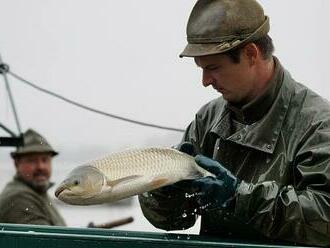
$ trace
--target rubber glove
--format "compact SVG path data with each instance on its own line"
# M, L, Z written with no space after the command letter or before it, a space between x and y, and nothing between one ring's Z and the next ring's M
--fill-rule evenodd
M174 148L178 150L191 156L195 156L196 154L196 152L194 146L193 147L192 143L188 142L184 142L175 147Z
M199 206L201 211L206 210L211 210L215 209L226 208L234 197L239 181L230 171L225 168L218 162L202 155L197 155L195 158L196 163L201 167L215 175L215 177L210 176L197 179L192 182L192 186L196 194L196 200Z
M191 197L187 198L186 195L193 195L191 184L193 179L189 180L180 181L171 185L165 186L139 196L140 203L142 207L142 210L147 218L148 219L157 223L157 227L167 230L186 228L191 227L195 223L197 212L194 210L199 208L194 198ZM188 142L185 142L173 148L188 154L194 158L194 148L192 144Z

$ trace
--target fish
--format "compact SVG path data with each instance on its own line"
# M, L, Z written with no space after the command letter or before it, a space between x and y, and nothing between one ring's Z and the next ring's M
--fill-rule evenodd
M184 180L194 179L207 176L215 177L213 174L198 166L193 157L187 154L173 148L153 147L130 149L110 154L79 166L73 169L64 180L60 183L55 192L55 196L60 200L68 204L75 205L91 205L115 202L132 196L141 194Z

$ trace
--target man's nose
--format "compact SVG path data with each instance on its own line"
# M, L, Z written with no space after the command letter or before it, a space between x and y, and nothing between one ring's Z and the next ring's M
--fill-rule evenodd
M36 163L36 168L41 169L47 168L46 167L46 163L42 160L38 160Z
M213 78L207 71L203 70L202 79L202 83L204 87L208 87L208 86L213 84L214 79Z

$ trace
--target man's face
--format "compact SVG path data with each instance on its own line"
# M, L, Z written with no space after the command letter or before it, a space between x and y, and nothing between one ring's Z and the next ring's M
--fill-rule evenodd
M32 154L27 154L21 156L15 160L17 175L25 181L36 187L37 189L46 190L49 184L49 180L51 175L51 163L52 157L50 153L30 153Z
M245 104L254 98L256 93L255 91L254 72L253 68L247 56L241 54L239 63L234 63L230 57L221 53L216 55L212 55L197 57L195 57L195 63L203 70L202 81L203 85L206 87L210 85L216 90L222 94L224 99L232 103L241 103Z

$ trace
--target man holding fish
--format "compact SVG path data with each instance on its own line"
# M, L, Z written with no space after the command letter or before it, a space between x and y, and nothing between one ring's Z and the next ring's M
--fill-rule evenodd
M222 238L269 242L273 240L310 245L330 245L330 103L293 79L273 54L274 47L269 34L269 19L264 13L262 6L254 0L197 0L187 24L187 36L188 44L180 56L193 58L202 71L202 85L211 86L223 95L202 107L186 130L181 144L176 149L164 148L144 148L112 154L75 168L57 188L55 195L64 202L81 205L98 204L115 201L138 194L142 210L145 216L155 227L166 230L182 230L194 225L197 217L201 216L201 234Z
M301 84L297 83L283 67L277 58L272 55L274 49L271 38L267 34L269 30L269 18L265 15L262 7L254 0L198 0L193 9L187 25L187 46L179 57L193 57L197 66L202 70L202 83L205 87L211 86L223 95L201 108L185 132L183 143L177 148L193 156L198 165L215 175L176 183L139 196L140 203L145 216L155 227L167 230L178 230L194 226L197 216L201 216L201 234L221 238L269 241L285 241L309 245L330 245L330 103Z

